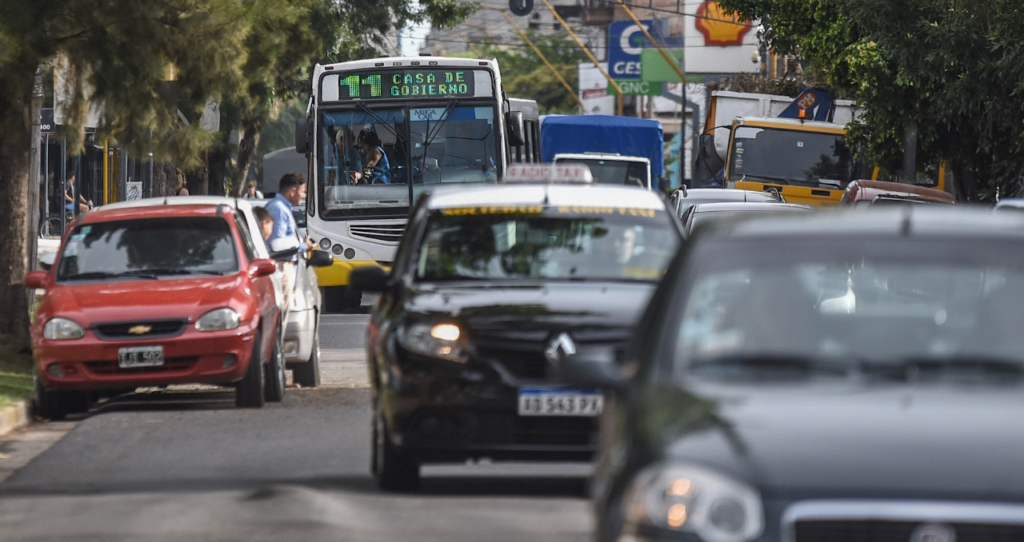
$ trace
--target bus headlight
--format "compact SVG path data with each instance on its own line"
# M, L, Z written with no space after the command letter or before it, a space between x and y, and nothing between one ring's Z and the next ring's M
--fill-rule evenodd
M331 247L331 251L334 255L338 255L338 256L342 255L344 249L341 244L336 244Z
M323 250L329 250L331 245L331 242L329 238L323 237L325 238L320 239L318 246Z

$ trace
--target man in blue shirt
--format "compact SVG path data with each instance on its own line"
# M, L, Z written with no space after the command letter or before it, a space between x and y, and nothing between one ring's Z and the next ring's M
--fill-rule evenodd
M273 230L267 240L267 245L274 248L275 240L287 240L286 242L298 242L295 222L291 210L293 205L299 205L306 198L306 182L304 176L298 173L288 173L281 178L276 196L265 207L274 220ZM287 315L290 308L296 277L296 264L299 258L297 253L288 261L278 262L278 268L281 273L281 281L284 294L284 308L282 316L282 325L286 324ZM305 244L307 250L313 250L316 246L307 238Z

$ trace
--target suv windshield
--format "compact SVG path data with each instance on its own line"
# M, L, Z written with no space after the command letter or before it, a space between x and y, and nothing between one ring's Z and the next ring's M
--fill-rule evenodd
M729 241L702 246L694 256L698 263L682 312L676 348L676 366L680 368L751 356L827 361L890 364L906 360L1008 360L1024 363L1024 337L1018 326L1024 319L1024 247L972 240L875 239Z
M322 115L320 142L323 217L330 219L357 216L406 216L409 204L409 182L414 183L414 197L428 187L440 183L463 183L486 182L496 179L500 158L494 107L456 106L451 102L448 107L408 108L364 108L356 111L328 112Z
M437 212L429 218L424 240L418 252L416 277L425 281L480 279L578 279L655 281L661 277L678 245L678 235L667 214L660 211L617 208L606 208L607 213L577 213L565 208L528 207L465 208L447 209Z
M846 146L842 135L746 126L740 126L735 131L729 179L733 181L741 180L771 182L812 187L845 188L853 175L853 164L852 153Z
M80 225L72 231L62 251L57 277L57 281L151 278L169 275L211 274L219 275L237 272L239 268L237 252L230 228L222 217L173 217L124 220Z
M646 188L649 183L646 164L641 162L633 162L617 160L595 159L567 159L557 161L558 164L583 164L588 166L594 178L594 183L624 185L638 185Z

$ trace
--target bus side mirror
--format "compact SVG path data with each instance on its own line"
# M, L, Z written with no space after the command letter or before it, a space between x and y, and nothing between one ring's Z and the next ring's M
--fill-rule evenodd
M298 154L307 154L309 151L309 144L311 139L311 134L309 133L310 123L308 118L300 118L296 120L295 131L295 149Z
M508 132L510 146L520 146L525 145L526 141L525 136L525 130L523 114L521 111L512 111L506 114L506 121Z

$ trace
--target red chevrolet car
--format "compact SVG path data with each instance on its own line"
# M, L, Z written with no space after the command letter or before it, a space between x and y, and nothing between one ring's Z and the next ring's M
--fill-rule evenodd
M259 257L243 211L229 205L175 205L99 209L83 215L70 227L50 272L34 271L25 276L25 286L45 290L31 328L36 380L35 404L38 415L55 420L86 409L97 393L128 391L138 387L196 383L236 386L236 404L241 407L262 407L265 400L280 400L284 390L284 374L280 343L280 315L274 286L275 261Z

